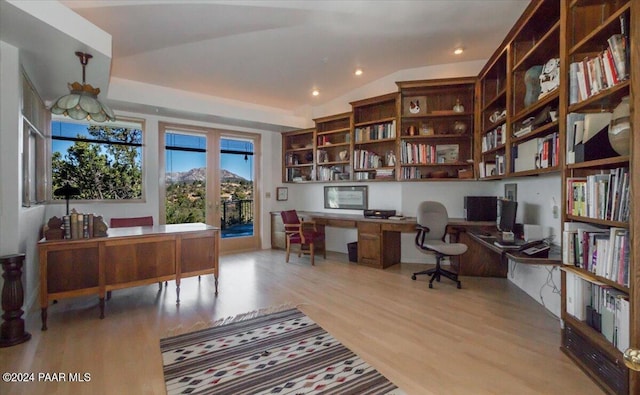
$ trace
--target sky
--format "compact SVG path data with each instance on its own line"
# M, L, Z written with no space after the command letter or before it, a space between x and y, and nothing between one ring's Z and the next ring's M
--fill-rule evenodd
M181 151L172 151L167 155L165 172L183 172L192 169L206 166L206 154L201 152ZM220 157L221 168L236 174L248 180L253 180L254 176L253 171L253 155L247 155L247 160L244 159L244 155L240 154L228 154L222 153ZM206 138L202 136L171 134L167 133L167 144L183 147L197 149L206 149ZM221 149L247 152L253 152L253 143L243 140L221 139Z
M165 172L184 172L192 169L206 166L206 152L180 151L171 150L167 156ZM253 180L253 175L254 157L248 154L246 162L243 154L220 154L221 167L248 180ZM199 150L206 150L206 137L202 136L167 133L166 141L171 145ZM82 124L67 122L52 122L52 135L59 136L75 137L79 134L88 136L86 124ZM254 147L252 142L244 140L221 139L221 150L228 150L253 152ZM74 142L53 140L52 149L64 153Z

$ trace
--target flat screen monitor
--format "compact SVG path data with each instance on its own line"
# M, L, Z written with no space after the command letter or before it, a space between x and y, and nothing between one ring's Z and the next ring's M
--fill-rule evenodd
M498 230L505 232L509 232L513 231L515 227L517 206L517 202L509 200L503 199L498 199L497 204L497 222Z

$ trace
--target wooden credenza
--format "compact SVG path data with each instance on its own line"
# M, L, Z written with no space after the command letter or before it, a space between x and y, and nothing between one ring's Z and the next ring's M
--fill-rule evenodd
M99 296L100 318L104 318L104 301L107 291L171 280L176 280L176 299L179 304L180 278L200 275L213 274L215 279L215 294L218 290L218 278L219 228L199 223L139 227L117 228L108 229L108 237L72 240L44 240L39 242L40 278L40 298L42 313L42 330L47 330L47 309L50 301L60 299L94 294Z

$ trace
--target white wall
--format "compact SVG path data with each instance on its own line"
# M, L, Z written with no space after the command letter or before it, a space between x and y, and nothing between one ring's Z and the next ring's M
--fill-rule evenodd
M22 282L25 293L25 306L33 306L37 300L39 285L39 267L37 263L37 243L44 220L44 206L39 206L28 208L22 208L22 170L22 125L20 113L21 105L20 101L21 93L20 60L18 49L0 40L0 105L0 256L22 253L26 254L23 270ZM0 279L0 290L3 285L3 279Z
M561 178L559 174L520 178L501 181L495 194L504 195L503 184L508 183L517 183L517 199L518 203L517 216L517 223L542 225L544 237L554 236L553 243L557 245L561 244L561 215L560 210L562 201ZM510 261L508 279L520 288L558 317L560 316L560 294L561 280L558 268L521 264Z

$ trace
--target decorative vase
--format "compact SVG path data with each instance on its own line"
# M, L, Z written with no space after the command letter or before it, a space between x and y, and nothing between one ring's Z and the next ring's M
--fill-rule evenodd
M459 99L456 99L456 103L453 108L453 111L457 113L461 113L464 112L464 106L461 104Z
M466 123L460 121L456 121L455 123L454 121L454 130L456 134L463 134L466 132L467 128L467 127Z
M630 151L630 136L631 132L630 119L630 113L629 96L625 96L612 112L612 119L609 126L608 133L609 141L613 149L620 155L629 155Z
M526 87L526 91L524 101L525 108L529 106L537 101L541 91L540 80L539 78L542 71L543 67L542 65L533 66L527 70L524 76L524 82Z

